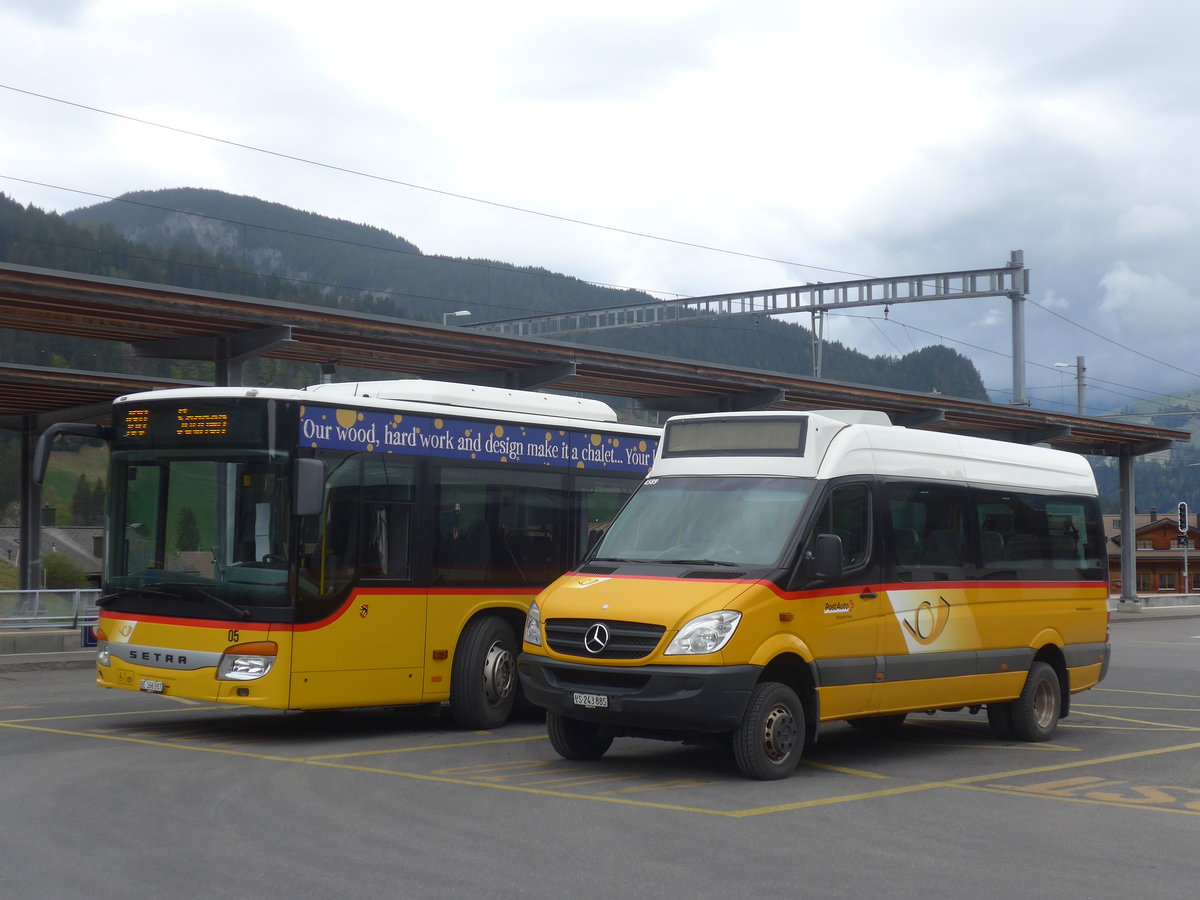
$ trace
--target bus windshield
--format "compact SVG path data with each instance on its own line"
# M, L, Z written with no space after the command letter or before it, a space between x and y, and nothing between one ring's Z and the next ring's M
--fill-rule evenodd
M196 616L201 618L286 620L290 615L289 571L292 542L289 533L291 485L288 453L269 450L222 451L184 448L114 451L105 584L108 604L124 611Z
M648 562L750 566L780 566L814 486L811 478L743 476L673 476L648 479L636 492L608 530L592 558Z

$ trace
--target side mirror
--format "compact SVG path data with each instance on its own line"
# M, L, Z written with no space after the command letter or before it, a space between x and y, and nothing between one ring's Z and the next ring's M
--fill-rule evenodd
M109 441L113 435L111 427L99 424L62 422L51 425L39 437L36 443L32 463L31 479L39 487L44 482L50 453L55 439L61 434L66 434Z
M842 575L843 569L843 553L841 537L835 534L819 534L815 537L813 555L814 564L813 569L814 575L821 579L834 579Z
M299 516L307 516L318 515L322 512L324 500L325 466L321 460L312 458L299 458L294 461L293 480L294 484L293 503L293 514Z

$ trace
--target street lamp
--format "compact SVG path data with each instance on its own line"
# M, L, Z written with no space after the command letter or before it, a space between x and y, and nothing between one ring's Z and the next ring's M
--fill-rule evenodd
M443 325L448 325L450 319L456 317L462 317L469 316L473 313L469 310L464 309L443 314Z
M1086 370L1083 356L1077 356L1075 364L1060 362L1055 363L1055 367L1065 368L1072 367L1076 368L1077 398L1078 414L1082 416L1085 415L1085 385L1084 374Z

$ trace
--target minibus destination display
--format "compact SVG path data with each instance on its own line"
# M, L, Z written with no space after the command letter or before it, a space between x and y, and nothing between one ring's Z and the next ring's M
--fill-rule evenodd
M702 420L668 423L666 430L664 456L727 455L753 456L758 455L803 455L808 421L806 416L781 420L756 420L751 418Z

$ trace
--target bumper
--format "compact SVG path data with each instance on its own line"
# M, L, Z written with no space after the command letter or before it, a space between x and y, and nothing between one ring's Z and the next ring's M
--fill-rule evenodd
M522 652L518 659L518 670L525 695L535 705L572 718L606 724L614 727L661 732L718 732L731 730L740 720L762 670L756 666L663 666L617 667L572 664ZM576 693L604 697L607 707L577 704Z

